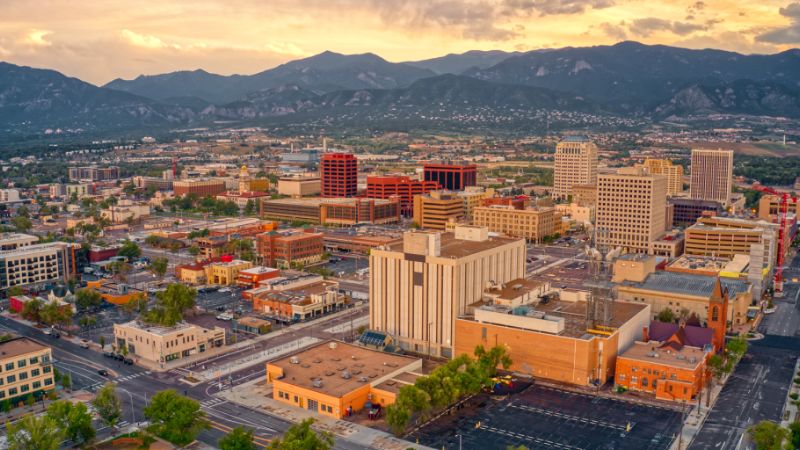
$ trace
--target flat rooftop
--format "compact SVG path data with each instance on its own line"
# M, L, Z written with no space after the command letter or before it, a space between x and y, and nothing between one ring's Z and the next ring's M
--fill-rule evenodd
M441 245L440 256L445 258L449 257L460 258L508 244L519 241L524 241L524 239L490 235L487 239L482 241L464 240L456 239L454 232L445 232L441 233L440 240ZM389 251L398 252L403 252L404 242L398 242L388 245Z
M657 271L648 275L644 281L639 283L627 281L619 284L621 286L627 286L640 289L660 292L664 292L709 298L713 292L716 276L697 275L664 271ZM749 283L744 280L724 277L720 278L722 286L728 289L731 298L735 297L739 294L749 291Z
M705 256L683 255L668 265L668 268L688 270L693 270L711 272L718 272L722 271L729 272L743 272L749 265L750 256L746 255L736 254L733 259L721 258L717 258Z
M288 198L264 200L264 204L279 204L289 206L295 206L318 207L324 204L351 205L355 205L358 200L367 201L374 201L375 205L380 205L394 203L393 201L386 199L363 199L351 197L349 198L332 198L310 197L308 198Z
M116 326L131 328L144 331L153 334L162 336L174 333L180 331L184 331L195 327L195 325L185 322L180 322L175 325L176 326L168 327L150 324L134 320L129 322L115 325Z
M512 300L516 298L529 293L537 289L545 284L544 282L522 278L518 278L498 286L485 290L486 294L507 300Z
M320 393L340 397L360 387L373 382L390 373L407 368L411 370L412 366L419 363L421 359L378 351L337 341L326 341L267 364L283 369L283 376L281 381Z
M242 270L238 273L246 275L258 275L275 272L279 272L279 269L263 266L257 266L247 269Z
M0 343L0 359L10 358L35 352L50 348L25 337L19 337Z
M322 294L326 292L329 288L338 286L338 282L328 281L320 281L315 283L309 284L293 289L270 291L263 293L260 297L279 302L298 305L311 303L309 296Z
M679 349L673 346L669 346L659 347L660 344L656 342L636 342L618 357L650 363L659 364L688 369L696 368L704 359L705 352L700 348L688 346L684 346Z

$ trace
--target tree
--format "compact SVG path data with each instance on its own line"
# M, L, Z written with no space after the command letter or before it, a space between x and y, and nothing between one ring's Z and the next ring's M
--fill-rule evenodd
M84 288L76 291L75 296L75 303L76 307L80 310L84 310L89 308L101 306L103 299L101 295L98 291L92 289L88 289Z
M80 402L76 403L66 400L62 400L51 403L47 411L47 416L54 420L65 433L67 437L77 445L90 442L95 436L95 431L92 425L92 417L85 404Z
M126 240L120 248L118 252L118 256L122 256L126 257L129 261L137 258L141 256L141 250L138 245L134 241Z
M166 257L156 257L150 264L150 271L155 275L160 278L164 277L168 269L169 262Z
M71 377L69 373L64 373L61 378L61 384L64 389L69 390L70 390L72 385L71 382Z
M99 340L100 348L101 346L101 351L104 350L106 342L105 340L105 336L104 335L100 335Z
M16 209L16 216L24 217L26 218L30 218L30 212L28 208L23 205Z
M776 423L768 420L764 420L748 429L748 433L755 444L757 450L782 450L784 440L788 438L789 434L787 429L781 427Z
M27 320L32 321L38 323L41 321L41 312L44 306L44 302L38 299L34 298L24 304L22 311L22 317Z
M332 448L334 444L333 436L329 431L317 433L310 428L315 420L310 418L290 427L281 438L274 440L267 448L270 450L328 450Z
M194 245L191 245L187 250L189 254L196 257L200 252L200 250L198 246Z
M184 311L194 307L197 293L195 289L180 283L173 283L168 286L167 289L156 294L156 306L145 314L143 318L145 321L158 324L164 326L173 326L182 320Z
M790 440L792 447L796 449L800 449L800 422L797 421L790 423L789 428L791 435Z
M744 336L737 336L726 343L726 349L728 356L737 362L742 358L747 351L748 347L748 342Z
M71 324L71 309L60 306L54 299L53 301L44 305L39 312L40 320L44 324L52 326L57 325L65 326Z
M154 395L150 403L143 411L145 416L150 422L150 431L162 438L177 445L185 445L191 442L199 432L209 427L205 414L200 408L200 404L196 401L178 394L174 389L161 391Z
M248 200L243 211L244 216L249 216L254 214L255 212L255 204L253 200Z
M121 402L119 396L117 395L114 383L109 382L104 385L97 393L96 397L92 400L92 404L96 409L101 420L111 427L115 427L121 416Z
M657 318L658 321L664 323L673 323L675 319L675 315L672 309L668 308L664 308L658 313Z
M24 294L24 289L20 286L16 285L11 287L7 290L7 295L8 297L19 296Z
M29 218L22 216L17 216L12 219L12 223L17 231L22 232L26 232L32 228L32 222Z
M16 423L7 423L7 428L8 450L58 450L65 436L64 430L60 428L56 421L47 416L36 416L29 414Z
M236 427L228 434L218 441L218 445L221 450L255 450L255 446L253 443L253 433L251 430L247 430L242 427Z

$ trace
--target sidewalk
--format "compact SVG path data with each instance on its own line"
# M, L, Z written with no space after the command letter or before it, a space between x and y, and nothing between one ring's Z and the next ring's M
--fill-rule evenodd
M701 430L706 419L709 413L714 406L724 386L731 374L727 374L719 383L715 383L712 389L709 407L705 407L705 392L701 393L703 397L701 400L702 405L698 411L698 405L696 401L691 404L686 405L692 407L686 411L687 413L681 435L681 439L676 438L669 450L680 450L687 449L691 443Z
M800 420L800 409L792 402L794 402L789 395L796 393L800 394L800 386L796 385L793 381L798 375L797 375L800 370L800 359L798 359L796 363L795 368L787 396L782 417L781 426L787 427L792 423Z
M265 385L263 379L258 379L237 386L232 390L225 390L216 396L258 411L294 423L298 423L307 418L315 419L314 428L321 431L327 431L356 444L379 450L403 450L407 449L426 450L431 450L427 447L397 438L390 434L382 431L347 421L330 418L305 409L288 406L271 398L272 390L271 385Z
M53 401L45 398L44 403L41 400L36 402L32 407L27 405L15 408L7 413L0 413L0 421L4 423L7 422L13 422L28 414L38 414L44 412ZM63 390L62 390L57 400L67 400L78 401L86 403L94 398L94 395L83 391L71 391L65 394Z

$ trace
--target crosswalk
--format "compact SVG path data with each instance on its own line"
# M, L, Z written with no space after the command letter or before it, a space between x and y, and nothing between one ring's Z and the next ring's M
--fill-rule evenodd
M222 404L227 402L227 400L218 397L214 397L200 402L202 407L209 408L210 408L217 405Z
M97 389L105 384L110 381L118 384L143 376L148 375L152 372L146 371L144 372L139 372L134 374L105 381L99 381L85 387L84 389L88 391L93 391Z

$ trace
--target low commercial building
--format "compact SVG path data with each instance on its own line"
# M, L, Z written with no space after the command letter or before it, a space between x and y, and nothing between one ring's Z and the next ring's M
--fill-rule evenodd
M269 333L272 327L272 322L254 317L245 316L247 317L241 317L232 321L232 332L242 332L257 335L261 335Z
M339 226L351 226L359 224L384 224L400 222L400 205L397 199L386 200L378 199L352 198L285 198L281 199L264 200L263 204L263 216L270 219L288 221L301 221L316 224Z
M199 197L214 196L222 193L226 191L226 185L224 180L214 179L186 179L184 180L177 180L173 182L173 191L175 196L182 196L190 194L193 194Z
M780 205L781 199L777 195L769 194L765 194L759 199L758 206L758 218L775 223L779 222L780 212ZM792 213L796 216L800 215L800 202L797 201L790 198L787 204L787 212Z
M273 221L268 221L255 218L228 218L216 221L214 225L208 226L209 236L213 237L222 236L234 238L239 238L253 236L266 232L272 231L277 229L279 224Z
M457 194L463 201L463 211L465 220L469 222L472 218L474 209L484 204L485 200L493 198L497 192L492 188L487 188L480 186L466 186L463 191L458 191Z
M289 322L306 320L338 310L345 305L345 297L338 292L338 283L331 281L320 281L291 289L269 290L253 295L253 311L270 316L280 321Z
M266 364L266 382L273 385L273 399L282 403L338 419L364 409L372 409L373 405L379 405L383 408L395 402L399 386L413 383L422 368L422 359L379 351L338 341L326 341Z
M582 386L601 385L612 379L617 356L642 337L642 330L650 322L650 309L648 305L614 302L610 304L610 319L604 321L598 317L595 323L589 318L587 302L566 297L559 299L558 295L543 295L538 293L539 286L512 281L505 285L502 299L486 297L473 305L455 321L455 355L471 354L477 345L488 347L499 345L506 349L513 362L509 370L559 382Z
M208 237L196 238L195 243L199 249L198 258L203 259L212 259L220 257L223 254L225 245L229 242L228 237L224 236L206 236Z
M127 348L128 355L138 363L143 360L152 364L161 364L186 357L205 352L216 347L221 347L225 345L225 329L220 327L208 329L184 322L179 323L172 327L165 327L137 321L133 321L121 324L114 324L114 347L119 352L123 347Z
M211 262L210 260L203 260L205 261L188 264L179 265L175 267L176 278L181 282L193 285L198 285L206 283L206 277L205 266Z
M276 231L257 235L257 250L264 263L271 267L288 268L294 265L304 265L311 264L321 261L324 253L323 238L323 233L316 232L312 229Z
M395 244L402 242L402 234L387 232L382 234L374 233L358 233L326 230L323 234L323 241L324 249L329 252L333 252L350 253L364 255L368 255L371 250L378 247Z
M682 255L684 251L685 239L684 235L679 232L670 232L650 242L648 254L663 256L671 258L676 258Z
M298 176L296 177L283 177L278 179L278 194L296 198L310 196L315 196L321 194L321 179L315 176L311 177Z
M221 261L207 264L204 268L207 283L218 285L231 285L236 284L240 271L254 267L250 261L238 260L223 257Z
M133 221L149 217L151 213L150 206L146 203L136 203L130 200L120 200L116 205L112 205L105 209L101 209L100 212L101 217L108 219L111 224L121 224L129 221Z
M413 220L420 228L434 230L445 230L447 223L451 222L458 223L464 219L464 202L455 192L451 191L432 191L427 194L414 196Z
M14 296L9 298L9 309L14 312L19 314L23 312L25 305L35 299L43 304L54 302L58 305L60 310L65 311L72 316L75 312L75 305L61 299L53 298L52 300L40 297L33 297L22 295Z
M280 275L280 270L274 268L261 266L258 266L239 271L237 282L238 285L245 287L249 289L256 288L262 285L265 281L276 278Z
M475 208L473 215L473 225L477 226L486 227L492 232L501 233L511 237L524 238L530 242L541 243L546 236L554 235L555 229L555 209L550 207L518 209L510 206L484 206Z
M44 392L55 389L52 351L50 347L45 346L31 339L24 337L17 337L0 343L0 368L2 368L2 383L0 383L0 401L8 400L13 406L21 402L31 395L38 399Z
M51 243L24 245L12 250L0 251L0 289L6 289L13 286L32 286L43 285L50 282L61 281L66 282L75 275L75 254L72 245L62 242L51 242Z
M217 195L215 199L222 201L230 201L236 204L241 209L246 208L248 204L252 204L254 211L258 211L262 200L270 198L269 192L255 191L237 192L233 191L229 191Z
M124 305L134 301L147 301L147 295L143 290L130 285L115 282L105 279L99 279L99 280L87 282L87 289L92 289L98 291L103 299L107 302L116 305Z

